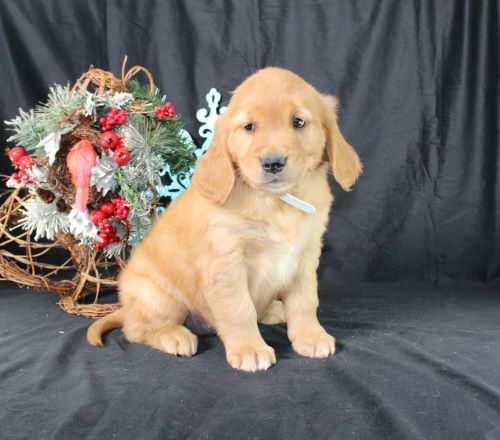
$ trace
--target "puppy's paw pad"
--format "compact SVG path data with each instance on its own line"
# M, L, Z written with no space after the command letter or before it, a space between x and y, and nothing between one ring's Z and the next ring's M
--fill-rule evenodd
M251 347L245 347L237 351L231 351L227 353L227 360L231 367L249 372L253 372L262 370L266 370L276 363L276 358L273 349L265 344L261 346Z
M190 357L196 353L198 344L198 338L186 328L181 326L179 326L172 329L166 330L161 337L161 345L164 352L174 355L186 356Z
M334 338L323 330L308 335L304 335L294 340L292 344L294 351L303 356L314 358L325 358L335 353L335 338Z
M283 302L278 300L275 300L270 304L266 310L264 316L258 321L262 324L270 325L284 323L286 322L285 312L285 308Z

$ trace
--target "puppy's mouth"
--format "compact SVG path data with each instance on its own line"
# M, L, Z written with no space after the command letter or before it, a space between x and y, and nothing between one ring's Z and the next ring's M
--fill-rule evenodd
M281 193L286 192L290 185L287 181L283 179L278 177L275 177L270 179L263 184L263 185L267 191L274 193Z

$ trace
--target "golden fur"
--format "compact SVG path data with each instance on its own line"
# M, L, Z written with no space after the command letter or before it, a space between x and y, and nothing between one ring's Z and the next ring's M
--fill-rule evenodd
M358 156L340 133L336 115L337 99L331 96L322 95L297 75L280 68L266 68L249 77L235 91L227 110L217 121L214 138L206 154L199 159L191 186L163 213L151 231L135 250L119 278L119 296L122 309L92 324L88 332L89 343L102 347L101 333L121 325L128 341L146 344L169 354L190 356L196 354L198 338L183 325L189 314L197 315L215 328L225 347L227 360L232 367L248 371L265 370L275 363L274 350L260 337L257 322L272 324L286 321L289 338L295 351L308 357L327 357L335 352L335 340L319 324L316 314L318 303L316 271L319 263L322 236L326 227L329 209L333 199L327 179L328 167L332 169L334 178L347 192L360 174L362 167ZM287 156L286 166L280 174L273 175L264 171L261 162L262 157L269 154ZM281 201L278 196L286 191L316 206L315 214L307 214ZM292 127L292 119L299 116L307 124L302 128ZM252 132L243 126L253 123L255 128Z

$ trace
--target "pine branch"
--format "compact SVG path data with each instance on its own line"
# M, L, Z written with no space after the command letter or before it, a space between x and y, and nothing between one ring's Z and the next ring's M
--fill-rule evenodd
M120 134L125 137L125 144L132 151L147 151L157 156L165 163L169 164L173 172L177 173L187 171L195 162L194 147L187 138L183 136L183 127L180 118L166 119L162 121L156 120L141 114L136 114L129 117L128 124L121 129Z
M139 206L144 203L144 198L143 193L148 190L148 182L142 178L142 174L138 173L134 176L135 167L130 166L126 166L121 168L116 172L115 177L118 183L120 196L126 199L130 207Z
M69 84L65 86L54 84L49 90L47 101L39 104L35 107L35 114L40 125L49 133L63 130L74 124L69 120L64 120L75 112L85 107L87 96L77 91L71 94Z
M12 135L6 140L8 141L24 147L28 150L33 150L46 135L44 128L40 126L34 111L32 109L26 112L19 108L19 115L11 120L5 122L8 130L16 133Z
M160 155L164 161L170 165L172 172L177 173L188 171L194 164L196 157L194 153L195 147L189 138L183 135L184 131L183 124L179 116L176 116L172 119L166 119L159 124L165 129L161 136L153 147L153 151Z
M8 140L24 147L28 150L33 150L37 147L39 143L49 135L58 132L64 133L71 128L75 124L70 120L62 121L77 110L85 107L87 95L77 92L70 95L70 90L69 85L63 86L55 84L50 89L48 97L46 102L40 103L33 109L28 112L19 109L19 115L15 118L9 121L5 121L5 125L10 126L8 129L15 132Z
M58 231L67 232L71 226L67 215L58 212L56 200L51 203L46 203L36 197L24 202L22 212L24 217L19 220L18 225L30 233L35 233L35 241L43 237L54 241L55 235Z
M165 102L166 98L165 96L161 96L159 89L156 87L154 87L153 93L148 85L141 84L138 80L132 79L127 83L127 87L129 91L134 97L135 99L139 99L145 101L149 104L148 107L152 107L161 106Z

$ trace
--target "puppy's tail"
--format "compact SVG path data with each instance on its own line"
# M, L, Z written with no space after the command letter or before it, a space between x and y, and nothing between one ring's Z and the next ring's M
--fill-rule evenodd
M101 337L104 333L110 330L124 326L123 325L124 313L124 309L120 308L112 313L98 320L91 324L87 331L87 339L90 344L96 347L103 347L103 343Z

